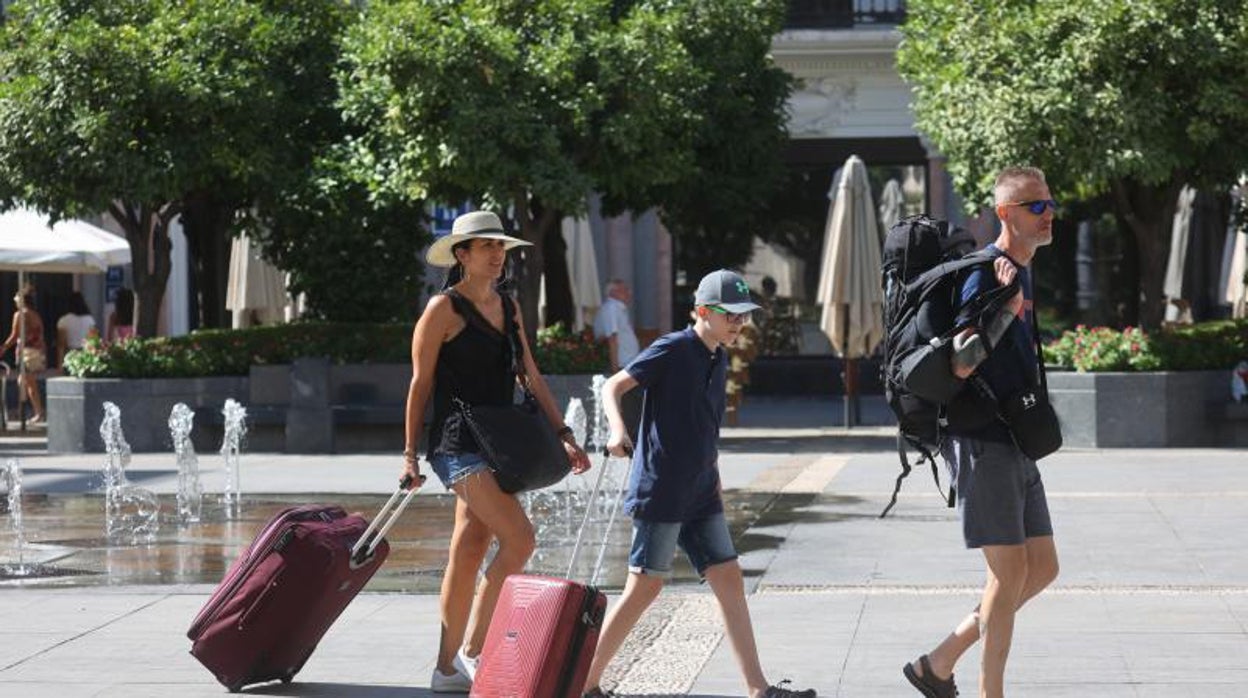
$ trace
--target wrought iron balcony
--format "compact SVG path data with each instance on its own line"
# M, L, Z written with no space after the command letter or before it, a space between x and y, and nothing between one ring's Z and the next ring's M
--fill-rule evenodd
M905 20L905 0L789 0L789 11L785 27L789 29L840 29L860 26L899 25Z

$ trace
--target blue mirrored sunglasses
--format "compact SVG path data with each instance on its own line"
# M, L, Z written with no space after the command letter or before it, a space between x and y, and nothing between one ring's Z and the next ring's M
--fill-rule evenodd
M1056 213L1059 206L1056 200L1048 199L1046 200L1038 200L1019 202L1013 202L1008 205L1024 207L1031 213L1035 215L1041 215L1045 212L1046 208L1051 209Z

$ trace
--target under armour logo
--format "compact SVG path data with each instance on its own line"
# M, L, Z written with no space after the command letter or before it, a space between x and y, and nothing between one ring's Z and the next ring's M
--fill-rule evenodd
M1029 393L1022 396L1022 404L1024 409L1030 409L1036 406L1037 400L1033 393Z
M747 284L743 281L737 281L735 284L738 292L744 294L748 293L749 288Z

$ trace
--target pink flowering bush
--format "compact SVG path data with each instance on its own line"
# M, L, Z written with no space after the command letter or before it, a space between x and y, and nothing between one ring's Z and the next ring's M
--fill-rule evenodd
M1044 347L1045 364L1085 372L1108 371L1195 370L1213 370L1228 369L1248 355L1248 320L1222 320L1166 329L1149 335L1139 328L1128 327L1122 330L1105 327L1089 327L1080 325L1063 333L1058 339Z
M1128 327L1120 331L1109 327L1090 327L1079 325L1074 329L1064 332L1060 338L1045 347L1045 363L1085 372L1094 371L1138 371L1157 370L1160 366L1160 360L1150 349L1150 337L1139 328Z

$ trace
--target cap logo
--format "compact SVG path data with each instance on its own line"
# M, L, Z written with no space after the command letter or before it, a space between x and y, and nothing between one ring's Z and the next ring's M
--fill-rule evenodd
M738 292L744 294L748 293L748 285L743 281L736 281L735 285Z

